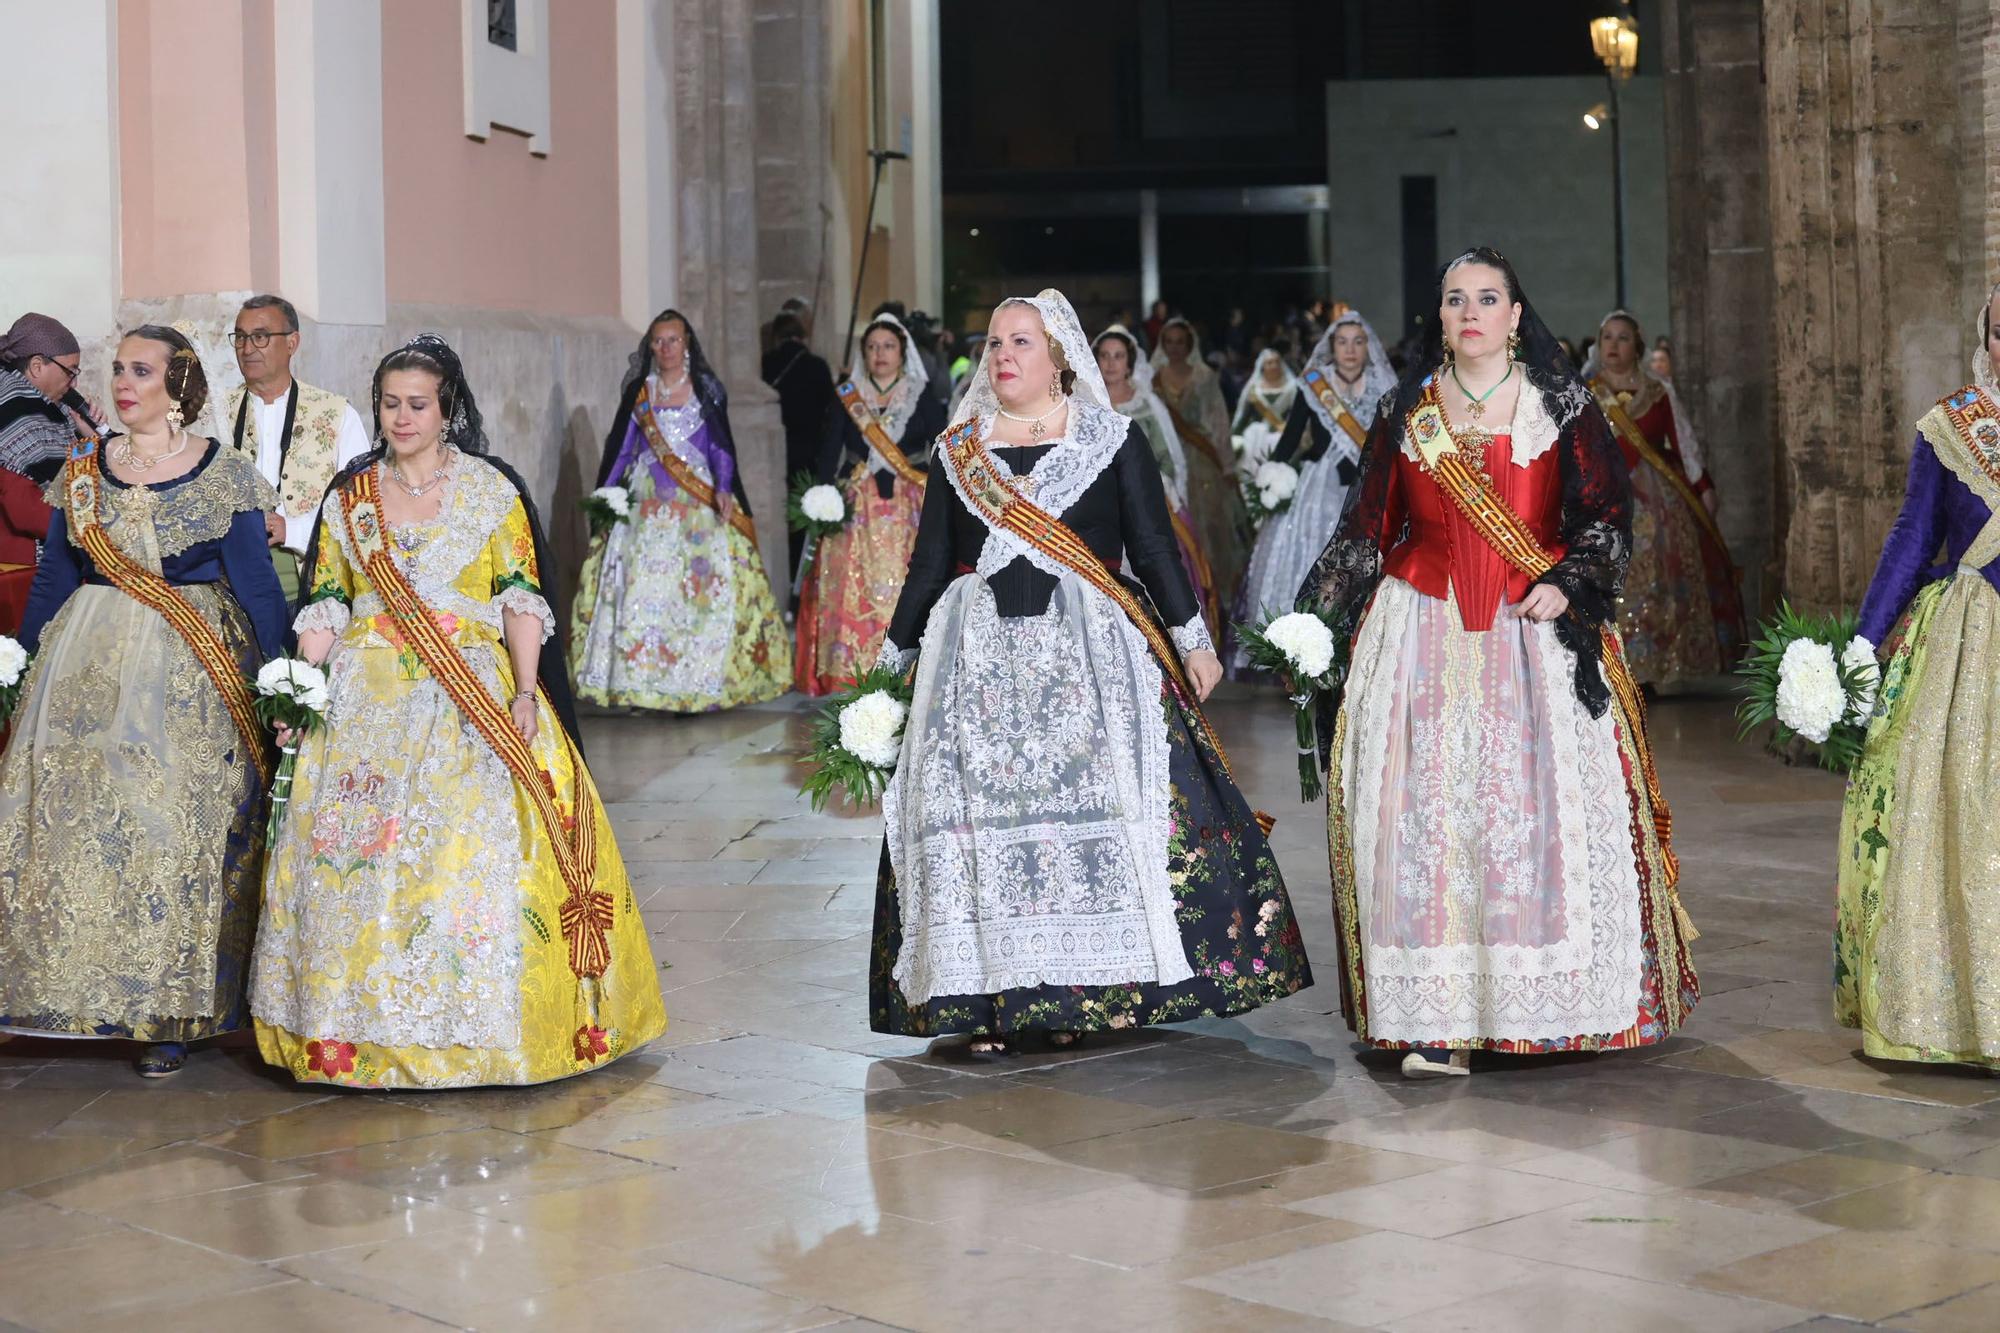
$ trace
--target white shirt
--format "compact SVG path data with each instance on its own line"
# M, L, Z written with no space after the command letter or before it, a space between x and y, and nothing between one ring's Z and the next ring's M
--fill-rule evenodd
M257 464L259 471L276 490L281 479L281 444L290 394L289 389L268 404L252 389L246 388L245 392L255 417L253 428L258 449ZM351 403L345 407L335 440L336 472L371 448L361 419ZM279 511L284 524L283 546L303 555L318 521L319 511L316 505L310 514L293 515Z

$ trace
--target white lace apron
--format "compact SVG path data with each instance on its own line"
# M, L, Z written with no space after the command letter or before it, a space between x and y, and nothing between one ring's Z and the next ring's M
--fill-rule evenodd
M884 797L887 842L900 902L902 943L893 974L908 1002L1047 985L1174 984L1193 976L1181 939L1168 869L1170 775L1161 674L1143 636L1108 597L1009 533L990 529L976 571L953 582L933 609L924 636L901 761ZM1128 424L1114 411L1074 402L1071 436L1045 455L1022 485L1042 508L1059 517L1113 458ZM1059 580L1047 610L1034 617L1001 618L986 580L1021 555ZM943 450L936 464L963 496L962 483Z

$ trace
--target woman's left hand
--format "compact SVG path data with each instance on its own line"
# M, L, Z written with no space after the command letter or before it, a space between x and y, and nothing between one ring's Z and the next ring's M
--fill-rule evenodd
M1198 700L1205 702L1222 678L1223 669L1216 652L1203 648L1186 656L1184 664Z
M517 698L512 702L510 710L513 725L524 741L532 743L538 734L538 716L536 699L531 696Z
M1514 609L1515 616L1538 622L1547 622L1557 619L1569 610L1569 602L1566 596L1554 586L1544 583L1534 585L1526 596Z

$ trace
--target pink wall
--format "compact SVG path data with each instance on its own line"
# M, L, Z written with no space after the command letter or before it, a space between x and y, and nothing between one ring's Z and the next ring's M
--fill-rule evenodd
M383 5L384 151L388 300L576 315L617 315L620 311L614 0L551 0L551 155L533 157L524 137L498 129L483 142L464 135L461 9L453 0L399 0Z
M260 160L256 188L268 200L270 84L266 78L245 93L245 51L259 42L268 63L270 24L267 14L249 14L247 42L245 6L234 3L176 4L166 0L126 0L117 7L121 95L119 101L123 294L130 299L249 288L258 276L267 276L275 246L275 226L265 205L253 210L250 162L253 149ZM265 275L255 272L255 259L266 265Z

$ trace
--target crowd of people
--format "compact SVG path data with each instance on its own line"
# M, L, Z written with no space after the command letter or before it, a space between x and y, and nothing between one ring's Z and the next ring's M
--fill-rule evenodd
M691 714L841 690L873 671L904 681L909 705L887 791L868 991L876 1031L968 1038L974 1053L1257 1008L1313 983L1267 819L1248 806L1203 706L1225 674L1255 675L1240 629L1297 609L1319 618L1333 643L1315 734L1324 777L1342 1015L1414 1079L1470 1074L1472 1052L1602 1051L1662 1042L1699 999L1668 808L1648 741L1648 692L1729 671L1748 640L1738 576L1715 520L1716 488L1660 346L1622 309L1573 350L1539 320L1510 261L1478 246L1439 271L1436 318L1393 348L1359 310L1319 301L1258 332L1236 310L1209 341L1165 304L1091 331L1059 291L1003 300L963 353L923 314L886 302L860 323L851 364L836 369L812 350L812 310L793 302L769 326L762 376L778 393L794 487L837 491L841 520L792 544L788 584L765 569L721 383L685 313L662 310L629 357L597 476L601 503L566 624L537 504L495 445L455 350L424 334L380 360L366 413L291 373L303 331L282 297L245 302L229 336L246 384L223 400L184 330L148 324L124 335L110 367L111 411L77 393L79 343L53 319L25 315L0 343L0 625L32 653L0 764L0 1032L138 1041L140 1074L170 1076L196 1041L250 1030L263 1056L301 1080L390 1088L543 1082L591 1070L657 1037L666 1021L646 932L580 743L575 701L626 713ZM1921 849L1990 841L1972 800L1992 710L1982 664L1997 570L1999 293L1983 312L1977 376L1921 424L1907 502L1861 620L1890 673L1849 808L1841 882L1842 1015L1893 1058L1989 1062L1991 978L1960 930L1978 873ZM274 670L316 719L265 720ZM1963 576L1924 574L1941 541Z

